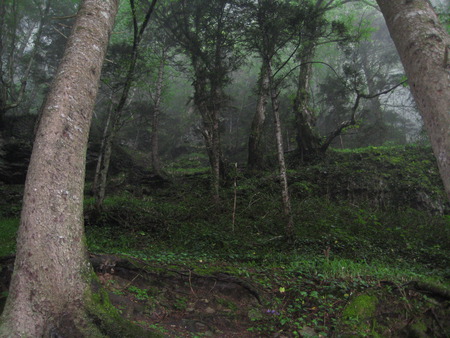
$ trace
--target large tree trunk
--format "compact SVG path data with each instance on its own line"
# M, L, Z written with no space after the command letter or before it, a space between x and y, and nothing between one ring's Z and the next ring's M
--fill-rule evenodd
M32 154L26 182L20 228L19 227L16 260L8 298L1 320L0 337L85 336L82 331L86 321L84 309L89 293L91 270L86 253L83 224L83 193L85 173L85 158L89 129L103 61L119 0L84 0L80 9L54 82L45 103Z
M450 39L448 34L442 26L429 1L425 0L403 1L377 0L399 54L409 81L410 88L423 118L438 165L448 198L450 199L450 54Z
M260 170L264 168L262 146L261 142L264 124L266 117L266 108L269 95L269 81L267 73L267 66L263 63L261 67L260 75L258 83L258 98L255 115L252 121L251 129L249 137L248 150L248 171Z

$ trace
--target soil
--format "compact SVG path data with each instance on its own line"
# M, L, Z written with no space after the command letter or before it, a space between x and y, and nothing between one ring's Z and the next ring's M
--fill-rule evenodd
M254 286L243 280L227 274L220 273L204 276L188 270L170 269L149 272L136 266L131 267L129 261L109 261L105 264L104 256L98 256L99 261L94 263L97 273L102 284L109 292L111 302L121 311L124 317L140 325L160 332L169 337L190 337L203 336L226 337L258 337L247 329L255 326L248 315L253 311L262 311L259 296L259 292Z

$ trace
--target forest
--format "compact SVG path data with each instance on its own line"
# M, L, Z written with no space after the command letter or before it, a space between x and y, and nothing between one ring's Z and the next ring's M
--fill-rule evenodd
M444 0L0 0L0 337L449 337L450 327L450 2Z

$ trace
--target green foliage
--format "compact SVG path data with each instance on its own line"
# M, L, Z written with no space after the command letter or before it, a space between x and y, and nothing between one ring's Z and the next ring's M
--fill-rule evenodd
M223 187L221 195L221 205L215 206L208 195L208 178L204 175L185 175L177 177L163 189L153 189L148 195L138 198L128 191L107 197L102 215L92 214L92 199L85 200L87 242L90 250L136 257L152 267L152 271L191 271L193 275L213 276L218 273L231 275L249 281L265 295L261 307L252 308L248 313L254 324L250 331L262 334L281 332L302 335L328 335L345 330L357 336L374 335L384 331L382 322L361 325L360 316L348 313L343 322L341 314L354 297L379 286L379 281L391 281L395 284L404 285L411 280L431 281L439 285L448 284L448 262L450 243L450 219L445 202L441 206L444 214L434 211L433 205L442 195L442 187L429 149L418 147L373 147L350 151L332 151L326 159L288 171L295 224L295 239L289 243L285 241L277 175L269 172L257 177L248 177L238 172L234 233L231 224L234 196L233 187ZM152 304L157 297L151 289L130 285L116 293L131 294L136 300ZM9 234L0 247L11 253L17 220L9 219L0 222L2 233ZM176 311L185 311L190 300L183 296L172 300L170 307ZM415 200L418 192L425 194L433 203L420 207ZM236 305L224 298L214 301L234 313ZM421 301L411 309L420 309Z
M0 257L7 256L15 253L15 249L16 243L16 235L19 225L19 220L14 218L6 219L0 217L0 234L1 232L0 241Z
M131 323L120 315L119 311L111 304L107 292L102 287L96 292L92 293L89 298L88 311L89 316L93 323L92 332L86 336L95 337L136 337L163 337L159 332L151 330L150 331L132 323Z
M378 301L377 296L367 294L363 294L358 296L353 299L349 303L345 308L343 312L343 319L358 319L362 318L366 319L371 317L374 315Z
M192 153L178 157L176 161L173 161L170 165L165 168L167 172L173 175L191 175L195 174L208 173L210 169L208 166L208 159L206 155L202 153Z
M141 289L133 285L132 285L128 287L128 291L129 291L133 294L135 298L139 300L144 301L149 299L149 296L146 289Z

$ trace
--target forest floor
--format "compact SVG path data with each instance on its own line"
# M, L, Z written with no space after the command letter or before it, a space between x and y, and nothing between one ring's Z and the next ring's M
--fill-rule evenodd
M401 283L370 278L328 278L289 272L281 268L263 269L241 267L240 273L224 272L229 271L230 266L204 263L198 269L186 266L164 266L131 258L95 255L99 279L109 292L111 301L121 312L124 317L141 326L170 337L323 337L331 336L420 337L447 337L450 330L449 290L432 284L412 281Z
M125 174L111 178L109 194L101 214L94 212L92 198L85 199L85 217L87 241L93 265L101 282L109 292L110 299L123 316L136 324L167 337L411 337L449 337L450 331L450 209L443 192L430 150L421 148L372 149L332 154L327 160L298 168L291 165L289 178L295 224L295 239L286 242L276 173L270 172L255 178L238 172L222 190L220 207L212 204L209 197L207 174L197 169L199 163L192 159L172 167L172 176L168 181L129 180ZM22 186L0 186L3 199L0 203L0 306L7 296L8 277L11 271L15 235L18 225Z

